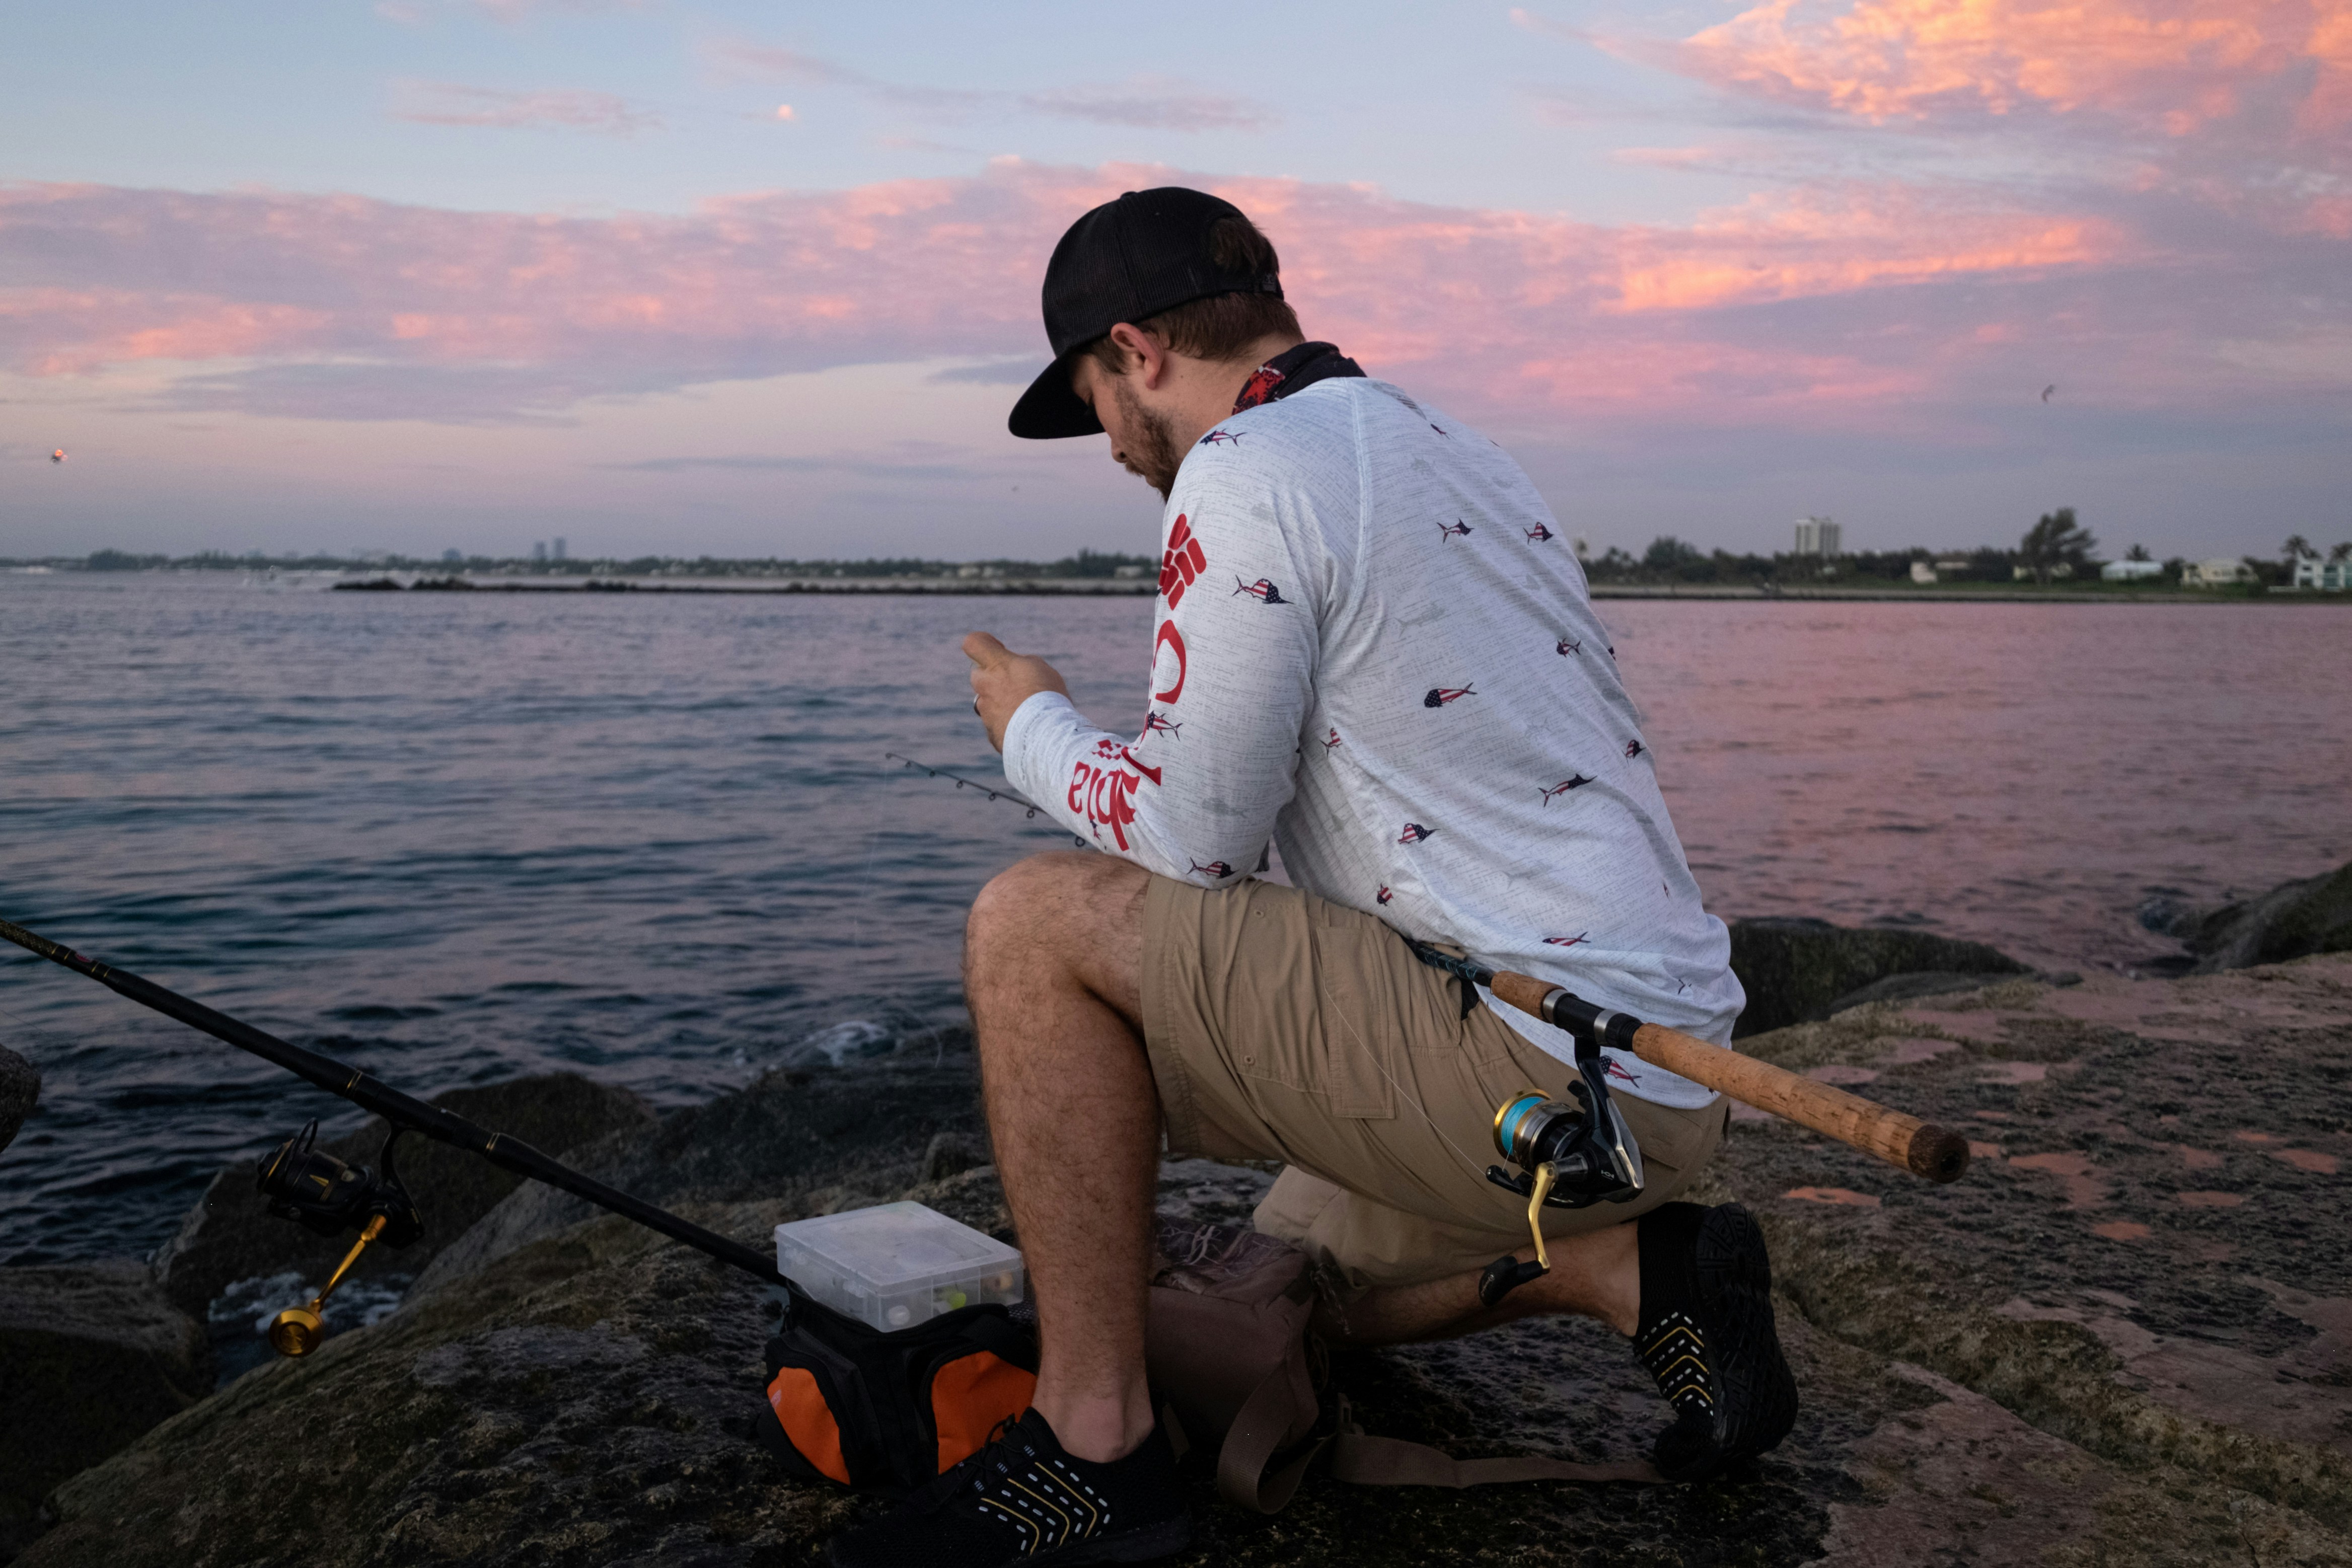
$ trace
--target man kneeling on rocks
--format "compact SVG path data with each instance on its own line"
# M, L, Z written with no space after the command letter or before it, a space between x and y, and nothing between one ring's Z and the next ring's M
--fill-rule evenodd
M1330 1285L1318 1327L1363 1346L1452 1336L1537 1313L1583 1313L1627 1334L1675 1413L1653 1452L1669 1479L1695 1479L1774 1446L1792 1424L1797 1396L1773 1333L1764 1242L1745 1210L1672 1202L1718 1146L1728 1116L1719 1095L1615 1051L1605 1071L1647 1172L1637 1201L1544 1212L1551 1270L1489 1309L1480 1302L1480 1270L1506 1250L1530 1259L1525 1202L1483 1179L1496 1107L1528 1086L1561 1098L1576 1076L1570 1036L1490 998L1465 1012L1461 984L1417 961L1400 932L1721 1043L1744 1004L1723 924L1704 910L1580 567L1527 476L1494 443L1303 335L1278 284L1275 249L1235 207L1198 192L1132 192L1084 215L1061 240L1045 272L1044 313L1055 360L1016 403L1010 428L1024 438L1109 434L1113 456L1166 497L1148 716L1132 739L1097 729L1076 711L1055 668L977 632L966 640L978 712L1013 783L1106 852L1038 855L994 879L971 911L965 961L992 1135L1038 1311L1043 1354L1033 1408L967 1464L969 1484L839 1537L832 1551L843 1566L1009 1563L1045 1544L1055 1562L1146 1561L1186 1543L1187 1509L1146 1385L1143 1332L1160 1151L1285 1163L1255 1223L1309 1251ZM1019 1524L1024 1495L1083 1498L1055 1544ZM1294 886L1257 880L1273 843Z

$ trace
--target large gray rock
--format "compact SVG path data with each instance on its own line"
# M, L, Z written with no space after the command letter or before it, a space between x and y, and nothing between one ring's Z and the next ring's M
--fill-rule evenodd
M810 1213L876 1200L985 1147L985 1134L958 1067L934 1067L932 1061L967 1062L968 1036L956 1031L946 1038L921 1036L903 1057L866 1058L845 1074L861 1092L835 1092L844 1076L821 1068L772 1071L745 1091L671 1114L647 1135L619 1133L573 1152L570 1163L585 1174L659 1205L688 1199L742 1203L824 1189L810 1201ZM524 1185L426 1265L411 1289L424 1294L489 1265L509 1253L602 1213L582 1199L536 1183Z
M352 1237L321 1238L291 1221L268 1217L250 1165L240 1163L220 1171L154 1260L158 1276L173 1304L197 1318L232 1282L290 1271L320 1285L351 1244ZM650 1128L655 1115L640 1096L570 1073L557 1073L444 1093L433 1103L559 1156L611 1132ZM349 1276L355 1281L414 1275L521 1183L521 1179L469 1153L413 1135L403 1138L395 1154L400 1173L426 1218L425 1238L402 1250L373 1246ZM378 1165L387 1129L382 1119L373 1119L358 1132L323 1146L353 1164Z
M1737 920L1730 925L1731 965L1747 992L1747 1006L1735 1028L1735 1035L1744 1037L1826 1017L1835 1006L1868 988L1899 975L1980 976L1990 977L2027 973L2027 967L1988 946L1902 929L1843 927L1811 918L1768 917ZM1856 1000L1883 999L1876 993Z
M143 1262L117 1261L0 1270L0 1561L5 1561L37 1532L36 1510L55 1483L107 1458L163 1420L188 1407L209 1392L213 1381L207 1342L197 1323L170 1306Z
M2259 897L2173 922L2173 931L2198 957L2193 972L2206 974L2284 961L2315 954L2352 951L2352 862L2335 872L2284 883Z
M0 1046L0 1150L7 1147L37 1103L41 1084L40 1072L21 1056Z

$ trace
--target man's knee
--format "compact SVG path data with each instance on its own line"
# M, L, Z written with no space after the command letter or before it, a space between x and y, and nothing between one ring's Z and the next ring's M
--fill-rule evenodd
M1064 851L1035 855L1010 866L984 886L971 907L966 932L966 963L978 978L1000 963L1013 962L1074 972L1093 988L1131 989L1140 950L1142 902L1150 874L1131 863L1095 852Z

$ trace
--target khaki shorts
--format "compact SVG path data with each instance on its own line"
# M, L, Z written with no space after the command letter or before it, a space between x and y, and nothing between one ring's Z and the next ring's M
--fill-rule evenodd
M1395 932L1374 917L1297 889L1255 880L1215 891L1153 876L1146 892L1141 997L1145 1038L1172 1155L1282 1160L1286 1167L1255 1213L1255 1226L1307 1249L1342 1294L1473 1271L1528 1241L1525 1201L1487 1182L1495 1112L1507 1098L1528 1087L1564 1099L1575 1069L1528 1043L1483 1004L1463 1016L1461 983L1419 961ZM1684 1188L1721 1143L1729 1108L1720 1098L1702 1110L1674 1110L1620 1093L1612 1097L1640 1144L1647 1181L1635 1202L1545 1211L1546 1236L1565 1236L1612 1226L1653 1209Z

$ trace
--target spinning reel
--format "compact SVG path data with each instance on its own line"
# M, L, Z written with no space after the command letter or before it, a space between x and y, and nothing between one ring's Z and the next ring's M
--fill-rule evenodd
M394 1127L380 1152L381 1176L368 1166L354 1166L315 1146L319 1124L315 1119L261 1162L257 1170L257 1189L270 1199L268 1212L272 1217L294 1219L316 1234L331 1237L356 1229L360 1236L318 1294L307 1305L289 1308L273 1317L266 1335L278 1354L293 1357L310 1354L324 1337L322 1304L369 1244L378 1240L394 1249L404 1247L423 1235L423 1218L395 1168L394 1146L404 1128Z
M1524 1264L1507 1253L1483 1270L1478 1286L1481 1303L1493 1308L1511 1291L1549 1271L1540 1212L1547 1206L1578 1209L1603 1202L1625 1203L1641 1196L1644 1172L1638 1144L1612 1101L1605 1082L1605 1062L1594 1040L1580 1033L1575 1040L1579 1079L1569 1086L1575 1103L1546 1098L1539 1091L1527 1090L1505 1102L1495 1113L1494 1138L1497 1151L1518 1169L1488 1166L1486 1179L1528 1200L1528 1217L1537 1259Z

